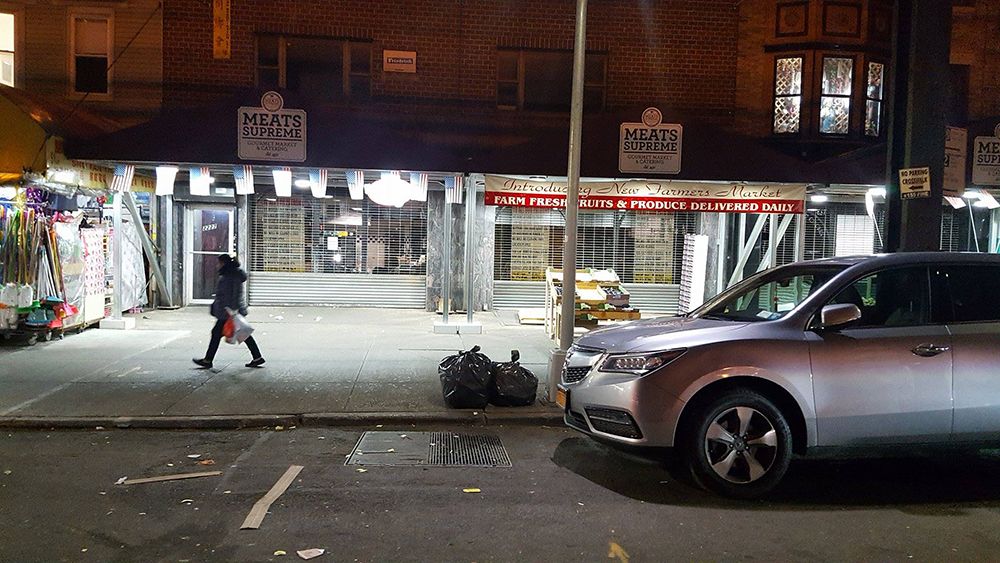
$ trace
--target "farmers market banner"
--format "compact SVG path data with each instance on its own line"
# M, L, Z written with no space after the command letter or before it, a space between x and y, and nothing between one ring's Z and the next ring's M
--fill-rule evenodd
M665 212L769 213L803 213L807 184L766 184L695 182L660 180L625 180L621 181L580 181L579 208L593 210L619 210ZM524 207L557 208L565 207L567 181L538 181L513 177L486 175L485 201L487 205Z

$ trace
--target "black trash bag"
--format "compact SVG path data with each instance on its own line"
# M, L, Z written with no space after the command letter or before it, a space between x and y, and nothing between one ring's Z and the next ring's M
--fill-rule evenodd
M512 350L510 362L492 362L493 381L490 390L490 402L497 406L529 406L535 403L538 381L537 377L529 370L518 363L520 353L516 350Z
M444 358L439 365L438 371L441 382L444 401L450 408L484 408L488 403L491 381L491 360L483 354L479 353L480 347L475 346L470 350Z

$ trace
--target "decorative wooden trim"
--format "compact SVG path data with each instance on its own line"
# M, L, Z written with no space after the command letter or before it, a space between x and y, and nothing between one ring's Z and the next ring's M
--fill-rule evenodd
M809 5L808 1L791 2L781 3L776 6L775 17L775 37L802 37L808 35L809 27ZM800 27L794 28L783 28L783 19L790 15L794 15L795 10L801 12L799 16L801 20Z
M841 37L861 38L861 24L862 8L860 4L849 2L828 1L823 4L822 21L822 34L826 36ZM854 10L854 29L849 31L831 30L830 11L831 8L836 8Z

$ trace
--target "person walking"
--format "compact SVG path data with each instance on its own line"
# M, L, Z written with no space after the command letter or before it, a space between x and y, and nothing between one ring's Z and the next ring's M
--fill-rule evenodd
M206 369L211 368L222 337L223 328L230 315L229 311L236 311L245 316L247 312L247 308L243 298L243 284L247 279L246 273L240 269L239 261L226 253L218 256L218 266L219 276L210 313L217 320L211 332L211 337L205 357L192 359L194 363ZM252 335L244 341L252 356L252 360L245 366L257 368L263 365L265 361Z

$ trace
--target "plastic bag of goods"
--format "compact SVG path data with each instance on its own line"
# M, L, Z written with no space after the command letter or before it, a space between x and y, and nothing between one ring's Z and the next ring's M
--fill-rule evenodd
M519 364L519 353L516 349L511 351L511 362L493 362L491 366L493 376L490 391L490 402L497 406L529 406L535 403L538 382L537 377L529 370Z
M488 404L491 382L491 360L483 354L479 353L480 347L475 345L471 350L465 351L445 358L440 362L438 371L441 382L444 401L450 408L483 408Z

